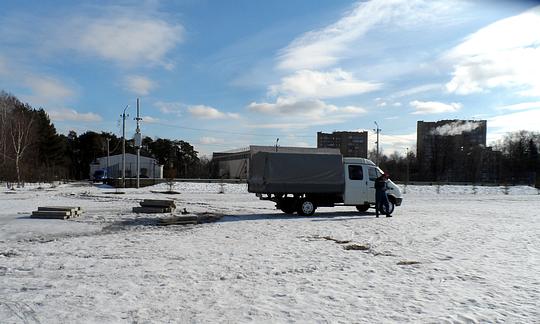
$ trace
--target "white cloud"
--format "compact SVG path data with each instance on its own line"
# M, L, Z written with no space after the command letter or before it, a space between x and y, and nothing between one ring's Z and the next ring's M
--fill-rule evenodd
M31 94L32 101L38 104L43 104L51 102L56 102L64 100L71 97L75 94L73 90L66 86L60 81L56 79L49 77L45 77L32 75L26 78L25 83L32 91L32 96ZM35 101L41 101L40 103Z
M178 102L165 102L159 101L154 103L154 106L158 108L161 113L166 114L174 114L181 117L183 109L184 105L182 103Z
M351 45L373 28L381 27L382 24L390 23L395 26L405 27L414 26L422 23L438 21L440 25L446 13L460 6L455 2L451 2L412 0L375 0L366 2L360 2L338 21L322 29L308 32L300 36L280 52L278 68L290 70L322 68L334 65L340 60L349 55Z
M200 140L200 144L206 145L209 144L220 144L225 143L225 140L221 138L207 137L201 137Z
M540 132L540 123L538 122L540 119L540 109L532 109L534 110L521 111L503 115L495 116L487 119L487 124L489 128L488 137L488 143L501 139L506 133L524 130Z
M174 64L166 56L184 40L184 28L177 22L169 18L170 14L157 11L158 6L148 5L149 1L130 1L131 5L81 5L66 7L59 7L45 15L37 15L30 13L14 13L4 18L0 23L0 38L10 40L8 43L23 44L17 53L24 53L31 57L46 56L55 58L75 53L90 58L98 58L125 66L160 65L169 70Z
M142 119L143 122L150 123L159 123L162 121L159 119L154 117L148 116L143 116Z
M102 117L99 115L91 112L87 113L80 113L72 109L55 109L51 110L46 110L50 118L54 121L71 121L94 122L98 122L102 121Z
M156 88L157 84L153 81L143 76L136 75L132 75L126 77L124 81L125 87L127 90L137 95L142 95L140 96L149 95L150 91Z
M481 29L470 35L460 44L447 53L445 59L455 63L452 78L446 85L447 91L464 95L501 87L515 89L520 95L540 96L540 42L540 5L524 13L498 21Z
M317 99L297 100L299 99L278 97L275 103L264 102L260 103L254 102L248 105L248 110L269 116L275 120L270 122L266 119L264 123L257 123L257 127L266 128L278 128L282 129L293 128L305 128L316 125L322 125L340 123L346 120L354 117L363 115L367 112L364 108L355 106L349 106L339 107Z
M462 108L462 104L458 103L453 103L447 104L439 102L431 101L425 102L416 100L409 103L416 111L411 114L435 114L449 112L456 112Z
M410 151L414 152L414 148L416 144L417 136L416 132L408 134L389 135L382 133L380 135L380 147L387 155L391 154L396 151L405 157L407 149L408 147ZM374 141L369 141L369 150L374 149L375 145Z
M344 106L346 107L338 108L338 112L341 113L349 114L354 115L359 115L367 113L367 110L361 107L355 106Z
M505 110L516 111L521 110L536 109L540 109L540 101L535 101L537 102L526 102L510 105L502 106L497 108L497 110Z
M228 118L237 119L241 117L238 114L234 113L226 113L222 112L215 108L209 106L201 105L196 105L188 107L188 112L194 117L204 119L224 119Z
M332 110L336 111L337 107L332 105L328 105L322 101L314 99L310 100L298 100L289 98L278 97L275 103L268 103L264 102L262 103L252 102L247 106L250 111L268 114L276 114L303 115L311 115L314 113L319 113L325 111Z
M444 90L444 86L445 85L432 83L433 84L426 84L414 87L404 90L397 92L391 96L394 98L397 98L409 96L434 90Z
M68 85L63 81L57 78L48 75L38 74L29 71L23 66L18 65L12 60L8 60L0 56L0 76L4 75L12 84L25 89L20 97L20 99L38 107L44 107L48 105L65 106L68 101L77 95L77 91L73 89L72 85Z
M82 17L68 26L73 30L67 30L59 35L71 43L63 43L86 55L90 54L122 64L132 65L136 64L157 63L170 69L170 63L163 62L166 54L182 41L184 30L181 25L171 24L161 19L150 16L144 16L145 12L128 12L134 10L129 10L122 15L117 12L106 13L103 17L94 18Z
M270 86L270 93L273 95L284 95L299 98L328 98L341 97L360 94L377 90L381 87L381 84L362 81L355 79L352 74L341 69L335 69L328 72L323 72L308 70L303 70L297 71L293 74L282 79L280 84Z

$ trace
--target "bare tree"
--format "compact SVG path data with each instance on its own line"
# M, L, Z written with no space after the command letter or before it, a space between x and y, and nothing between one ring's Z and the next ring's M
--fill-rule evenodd
M9 134L13 151L13 156L9 157L14 161L16 172L18 185L20 186L22 182L21 175L21 166L24 160L25 153L29 147L33 144L32 139L32 132L33 116L24 108L18 108L14 110L9 122Z
M9 113L13 108L13 98L6 93L2 91L0 93L0 166L5 166L8 152L8 143L9 145L8 136L8 131L9 125L8 121Z

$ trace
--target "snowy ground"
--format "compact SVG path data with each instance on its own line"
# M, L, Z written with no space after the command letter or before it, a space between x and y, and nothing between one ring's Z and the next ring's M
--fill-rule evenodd
M182 184L175 187L181 195L169 195L149 192L166 188L125 189L126 194L112 194L116 190L83 184L62 185L55 188L31 186L14 191L0 190L0 323L16 323L233 322L279 323L284 322L360 322L365 323L440 322L538 323L540 316L540 196L534 188L512 187L506 196L500 187L443 186L439 188L408 186L402 207L397 207L393 218L374 218L373 212L359 213L350 207L320 208L314 217L287 216L274 209L272 202L261 201L247 192L245 185L225 185L225 194L219 194L219 184ZM164 216L133 214L129 211L143 198L175 199L179 210L185 208L191 213L210 212L227 214L220 222L193 226L152 227L156 218ZM84 208L83 216L70 221L29 219L31 211L46 205L76 205ZM345 250L351 243L363 246L367 250ZM351 241L342 244L333 240Z

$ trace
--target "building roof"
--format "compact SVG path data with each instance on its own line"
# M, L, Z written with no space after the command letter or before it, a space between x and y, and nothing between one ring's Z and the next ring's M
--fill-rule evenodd
M150 157L142 156L141 154L140 158L141 160L152 161L157 164L158 164L158 161L155 159ZM126 160L129 159L136 159L137 155L136 154L126 153ZM122 157L122 154L116 154L115 155L111 155L110 154L109 159L117 159ZM106 162L107 156L103 157L100 157L95 160Z

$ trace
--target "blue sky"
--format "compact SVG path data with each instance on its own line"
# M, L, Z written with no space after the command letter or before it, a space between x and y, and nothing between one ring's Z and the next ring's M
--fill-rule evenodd
M355 1L305 0L277 1L81 1L9 1L3 1L0 19L0 88L49 113L59 132L109 131L120 135L119 115L129 103L128 137L133 135L136 97L141 99L142 135L187 140L203 154L254 145L273 145L278 137L282 146L316 146L316 131L370 130L370 146L375 141L372 131L376 120L382 130L381 145L385 153L415 148L417 120L434 121L444 119L486 119L488 123L488 144L499 139L507 132L522 129L540 131L540 9L534 1L425 1L417 0Z

